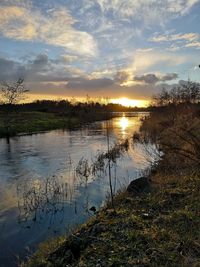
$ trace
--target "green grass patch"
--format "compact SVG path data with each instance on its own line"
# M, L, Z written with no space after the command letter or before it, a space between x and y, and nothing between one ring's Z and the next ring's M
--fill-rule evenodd
M65 116L61 116L53 113L35 112L26 112L14 113L10 115L9 121L10 119L9 130L9 135L26 134L57 129L73 128L74 127L79 125L80 123L79 119L74 117ZM4 120L6 120L7 115L3 113L0 113L0 137L5 137L7 133L5 125Z

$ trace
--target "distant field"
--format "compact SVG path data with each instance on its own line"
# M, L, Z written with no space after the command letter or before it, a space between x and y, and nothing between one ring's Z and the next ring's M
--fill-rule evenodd
M55 114L51 113L37 112L21 112L19 113L13 113L11 117L10 132L11 135L14 135L22 133L30 133L49 130L57 129L62 128L70 128L75 126L79 124L80 122L78 118L66 116L62 116ZM6 130L4 124L4 114L0 112L0 137L2 137L6 136Z

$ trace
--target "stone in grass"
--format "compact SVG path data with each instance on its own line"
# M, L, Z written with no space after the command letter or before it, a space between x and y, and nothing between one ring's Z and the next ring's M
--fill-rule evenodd
M127 188L127 191L131 194L135 195L145 192L149 192L150 190L150 184L151 186L150 179L147 177L141 177L137 179L132 181Z

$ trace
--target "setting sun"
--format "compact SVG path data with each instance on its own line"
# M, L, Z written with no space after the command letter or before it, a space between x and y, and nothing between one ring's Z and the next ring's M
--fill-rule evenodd
M111 102L113 103L120 104L126 107L136 107L134 106L141 107L146 107L148 105L148 101L147 100L143 100L131 99L124 97L117 99L112 99Z

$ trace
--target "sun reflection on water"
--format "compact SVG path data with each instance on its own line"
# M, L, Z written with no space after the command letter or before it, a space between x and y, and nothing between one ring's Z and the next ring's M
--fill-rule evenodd
M121 128L123 136L124 135L126 134L126 130L129 125L129 121L128 118L124 117L126 116L124 114L122 118L121 117L119 121L119 125Z

